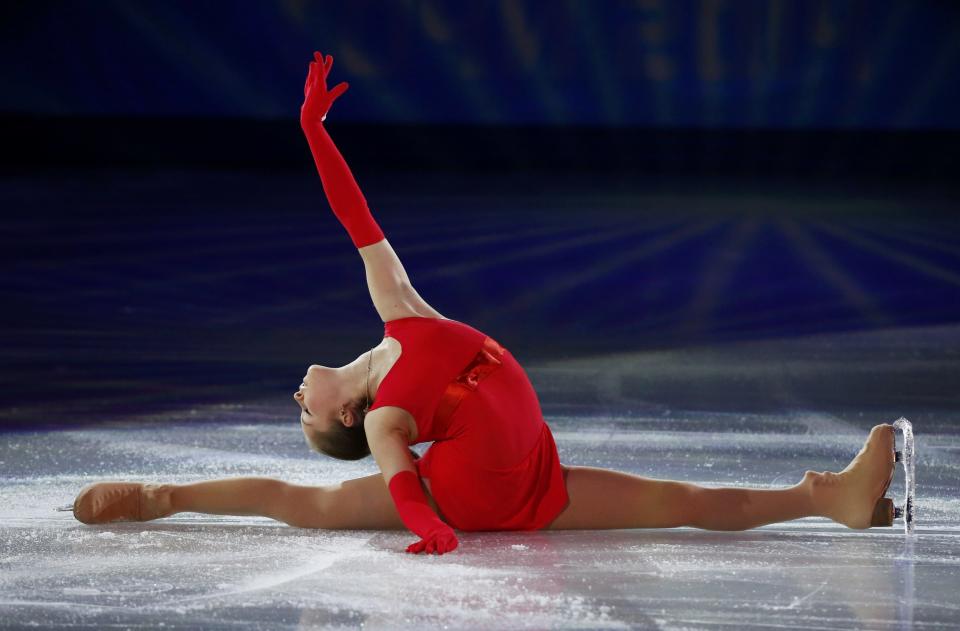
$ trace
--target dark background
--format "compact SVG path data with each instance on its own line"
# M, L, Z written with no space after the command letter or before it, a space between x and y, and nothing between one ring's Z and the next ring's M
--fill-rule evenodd
M553 125L799 129L957 129L960 64L957 9L954 2L747 1L485 2L222 2L208 1L118 2L4 2L3 111L54 116L208 117L216 119L289 120L300 104L307 62L316 48L337 57L337 79L351 83L350 99L339 107L337 122L392 124Z
M621 169L650 173L801 174L950 177L956 173L960 124L960 12L954 2L721 1L521 2L133 2L4 2L0 108L9 149L3 156L9 168L38 164L158 164L303 167L303 142L296 124L307 65L314 49L336 57L331 85L348 80L350 91L330 116L358 169Z
M304 78L314 49L335 57L330 86L346 80L351 88L334 104L326 123L419 291L438 311L492 334L524 361L722 345L742 341L952 325L960 315L960 233L956 212L960 135L960 10L954 2L635 1L631 2L7 2L0 9L0 131L2 135L2 386L0 424L20 429L291 395L309 363L340 366L379 341L383 326L369 302L360 259L330 211L298 123ZM952 362L938 387L913 384L915 403L956 404L956 348L933 342Z

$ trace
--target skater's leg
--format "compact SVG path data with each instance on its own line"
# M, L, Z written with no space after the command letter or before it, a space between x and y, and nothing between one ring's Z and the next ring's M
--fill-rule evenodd
M238 477L234 478L211 480L179 485L169 485L170 491L169 499L172 513L187 512L226 515L254 515L274 518L283 521L280 517L284 513L289 484L281 480L259 477ZM319 496L322 487L313 487Z
M235 478L172 486L170 497L172 512L187 511L231 515L257 515L269 517L296 527L334 529L403 529L404 525L398 515L382 475L380 473L327 486L303 486L267 478ZM429 503L436 511L436 505L426 488Z
M841 473L807 471L798 485L782 489L708 488L689 483L650 479L621 472L590 467L563 467L570 503L548 527L558 529L591 528L629 528L690 526L713 530L743 530L767 524L811 516L822 516L857 529L891 524L893 519L892 504L884 495L893 477L894 457L894 428L886 423L873 427L861 450Z
M659 528L685 526L714 530L743 530L767 524L816 515L811 499L807 479L796 486L782 489L710 488L684 482L652 479L616 471L592 467L563 466L569 500L567 507L547 528L558 529Z

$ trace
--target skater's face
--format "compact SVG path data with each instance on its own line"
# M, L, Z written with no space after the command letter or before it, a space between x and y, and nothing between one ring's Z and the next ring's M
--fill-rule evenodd
M292 396L300 408L299 421L308 445L311 449L341 459L357 459L370 453L366 445L363 422L371 391L375 393L382 364L378 360L384 350L379 346L358 355L352 362L337 368L315 365L309 367L298 390Z
M311 365L308 370L299 389L292 395L301 408L300 417L301 426L305 435L310 440L311 434L327 432L333 422L334 417L338 416L337 412L342 405L341 387L339 369L316 365Z

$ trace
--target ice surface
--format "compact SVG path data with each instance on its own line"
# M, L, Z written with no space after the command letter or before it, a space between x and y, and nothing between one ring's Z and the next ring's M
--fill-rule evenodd
M155 522L85 526L53 508L72 502L77 491L90 481L116 479L180 482L241 475L262 475L304 484L321 484L375 472L374 462L341 463L307 452L298 428L290 423L190 423L160 419L148 424L111 425L59 432L27 432L0 436L0 626L167 628L245 629L344 628L682 628L814 627L821 628L939 628L954 625L960 548L957 454L960 440L956 431L922 432L918 465L924 469L924 485L917 500L925 512L916 537L904 537L898 527L851 531L822 519L806 519L736 534L691 529L502 533L461 533L461 548L440 558L404 554L411 535L400 532L322 531L293 528L266 518L181 514ZM856 452L872 420L859 427L825 413L729 414L710 412L649 416L567 415L548 413L563 461L704 483L762 486L793 484L807 468L840 470ZM200 409L192 417L213 418L217 409Z
M857 452L872 425L906 415L917 425L920 523L909 538L898 527L854 532L816 518L739 533L676 530L462 534L458 551L438 558L405 556L407 533L302 531L264 518L181 514L153 523L88 527L51 508L65 504L88 482L112 479L182 482L252 474L316 485L373 473L373 462L340 463L309 453L297 428L292 394L308 363L344 364L377 342L383 328L371 304L356 254L332 218L316 230L318 183L300 173L121 168L6 173L0 191L7 213L0 240L6 259L1 354L0 424L33 430L40 423L96 424L73 432L0 434L0 627L271 629L326 628L955 629L959 564L960 410L956 199L925 184L877 188L877 183L752 182L591 172L587 178L543 173L364 173L361 178L391 239L424 297L449 316L476 326L507 346L529 372L566 464L606 466L647 476L717 484L768 486L794 484L806 470L841 470ZM899 473L889 495L903 493Z

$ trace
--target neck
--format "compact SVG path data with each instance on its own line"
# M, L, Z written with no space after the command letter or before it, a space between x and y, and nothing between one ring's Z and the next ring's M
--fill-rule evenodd
M377 388L383 377L381 371L383 363L381 359L383 349L377 347L361 354L354 363L352 380L356 385L357 396L363 405L372 404Z

